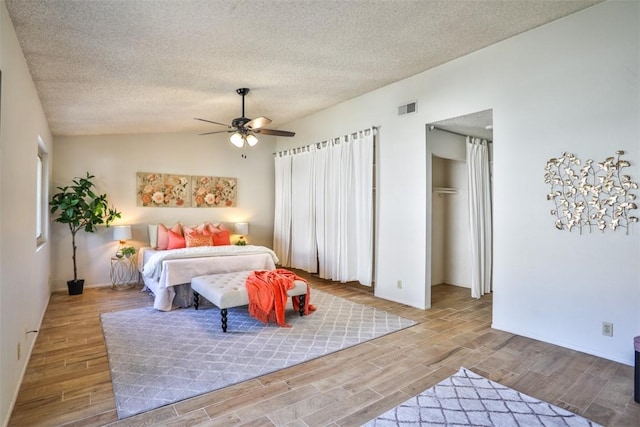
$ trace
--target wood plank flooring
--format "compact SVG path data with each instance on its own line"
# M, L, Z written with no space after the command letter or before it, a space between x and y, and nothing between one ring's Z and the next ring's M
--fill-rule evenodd
M298 272L309 279L312 287L361 303L370 305L418 321L418 325L315 360L236 385L119 421L116 414L107 356L99 318L100 313L152 306L152 298L138 288L119 291L108 288L88 289L81 296L69 296L64 293L52 294L9 425L14 426L302 426L358 426L439 382L464 366L479 374L530 395L567 409L607 426L640 426L640 404L633 402L633 368L628 366L552 345L491 329L491 294L477 301L470 298L469 290L446 285L433 287L433 309L424 311L376 298L360 287L326 281Z

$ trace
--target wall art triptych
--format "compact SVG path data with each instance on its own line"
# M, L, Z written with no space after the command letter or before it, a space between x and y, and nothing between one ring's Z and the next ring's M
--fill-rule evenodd
M237 196L237 179L228 177L198 176L171 174L138 172L136 183L137 195L137 205L144 207L193 207L202 208L225 207L235 207Z

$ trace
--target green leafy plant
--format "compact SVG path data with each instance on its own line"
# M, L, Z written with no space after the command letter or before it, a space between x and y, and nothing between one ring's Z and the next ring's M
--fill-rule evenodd
M136 255L137 249L134 247L128 246L121 248L121 252L123 256L128 257L133 256L135 253Z
M107 194L98 194L94 193L95 185L92 180L95 176L87 173L85 178L77 177L72 180L73 185L58 187L59 192L53 195L50 204L50 213L57 216L54 220L59 223L67 224L71 233L72 239L73 281L77 282L76 249L76 235L78 231L95 232L98 225L104 225L108 227L115 219L120 218L121 214L112 207L108 207Z

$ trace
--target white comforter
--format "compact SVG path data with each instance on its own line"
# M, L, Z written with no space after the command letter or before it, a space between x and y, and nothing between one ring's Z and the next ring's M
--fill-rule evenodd
M141 270L145 283L155 294L154 308L164 311L168 311L172 309L175 294L174 286L190 282L191 278L201 275L249 270L274 269L278 259L274 252L268 248L260 246L228 246L200 247L159 251L149 256Z

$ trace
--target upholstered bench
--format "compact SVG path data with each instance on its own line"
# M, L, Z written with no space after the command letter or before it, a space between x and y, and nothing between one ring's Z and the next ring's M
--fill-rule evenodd
M242 306L250 304L246 287L246 279L252 271L239 271L241 272L224 273L198 276L191 279L191 286L194 296L194 304L196 311L200 304L199 298L202 296L216 306L221 309L221 321L223 333L227 331L227 309L229 308ZM300 316L304 315L304 301L307 291L307 285L304 281L294 280L294 287L287 292L288 296L300 296Z

